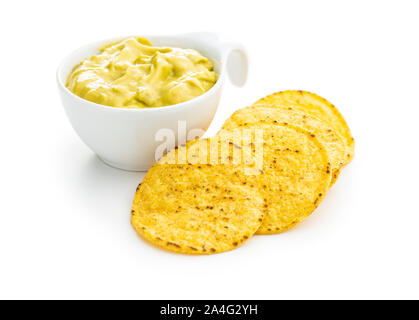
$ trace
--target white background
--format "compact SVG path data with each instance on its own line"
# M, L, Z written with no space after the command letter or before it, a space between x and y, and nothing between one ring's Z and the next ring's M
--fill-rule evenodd
M254 298L419 298L418 124L419 90L419 7L416 1L124 1L10 1L3 3L0 12L0 106L1 167L0 230L0 298L143 298L147 299ZM80 141L67 120L57 93L54 73L60 60L74 49L89 42L120 35L187 32L212 31L227 35L245 45L250 53L251 65L248 83L244 88L226 87L216 116L207 134L214 134L233 111L275 91L290 89L304 89L320 94L334 103L345 116L356 140L356 155L314 215L290 231L279 235L254 237L238 250L218 255L193 257L168 253L150 246L137 237L130 224L130 208L135 188L145 174L116 170L104 164Z

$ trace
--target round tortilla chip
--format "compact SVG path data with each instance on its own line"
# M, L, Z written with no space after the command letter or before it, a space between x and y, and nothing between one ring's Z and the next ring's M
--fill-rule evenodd
M344 165L350 162L354 156L354 139L351 134L350 130L345 120L336 107L324 98L310 92L298 90L287 90L269 95L259 100L253 104L254 106L261 105L267 105L293 107L316 117L320 120L324 122L342 136L345 140L347 150Z
M341 168L345 162L346 154L346 145L344 139L329 126L315 117L304 112L294 109L294 107L270 106L259 105L240 109L233 113L231 117L224 123L222 129L229 130L257 122L262 121L267 121L276 124L288 124L305 129L316 136L320 142L325 148L328 154L331 164L332 176L331 187L337 179Z
M212 254L231 250L239 246L252 236L261 225L264 215L264 203L262 195L251 181L252 177L244 174L245 166L241 164L221 163L221 156L217 150L215 159L211 159L209 150L214 146L218 146L221 140L217 137L209 139L190 142L186 146L170 152L150 169L136 193L132 209L131 222L137 233L150 242L162 248L179 253L190 254ZM227 157L232 156L230 148Z
M311 214L317 207L324 197L329 187L331 176L330 164L327 152L314 135L299 127L260 121L256 123L247 124L230 132L235 132L248 129L253 130L263 130L263 167L262 174L254 176L253 182L257 184L263 195L267 211L261 227L257 230L257 234L272 234L286 231ZM222 130L219 135L223 136L231 133ZM252 152L257 153L256 146Z

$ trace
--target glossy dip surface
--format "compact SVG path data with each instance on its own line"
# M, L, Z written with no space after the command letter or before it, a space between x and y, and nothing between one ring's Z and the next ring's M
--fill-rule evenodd
M141 108L168 106L190 100L208 91L217 82L217 75L213 70L215 64L195 50L167 47L154 47L147 39L138 37L130 37L119 42L110 44L100 49L100 53L84 60L75 67L68 77L66 85L69 90L80 97L99 104L116 107Z

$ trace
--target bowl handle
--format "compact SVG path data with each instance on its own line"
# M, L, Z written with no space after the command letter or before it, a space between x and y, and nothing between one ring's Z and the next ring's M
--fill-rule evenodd
M248 57L246 49L239 43L233 42L222 43L223 60L226 61L225 66L230 80L235 86L242 87L246 83L248 74Z

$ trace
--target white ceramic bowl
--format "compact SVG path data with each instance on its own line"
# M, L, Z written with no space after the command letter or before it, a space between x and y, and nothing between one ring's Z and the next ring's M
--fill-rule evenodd
M209 126L217 110L226 73L235 85L242 86L246 82L248 66L246 53L241 45L232 43L222 43L215 34L207 33L192 33L183 35L167 36L146 36L155 46L166 46L196 49L215 63L215 70L218 74L218 79L215 85L208 91L202 95L186 102L164 107L137 109L109 107L88 101L77 96L66 88L65 83L68 76L76 64L86 58L98 53L98 48L108 43L126 38L109 39L93 43L82 47L70 54L60 65L57 71L57 77L59 92L67 115L74 129L87 146L106 163L114 167L127 170L138 171L148 170L156 160L156 149L163 143L155 136L162 128L174 133L175 144L180 143L187 140L187 133L194 129L200 129L201 135ZM179 122L187 128L178 128Z

